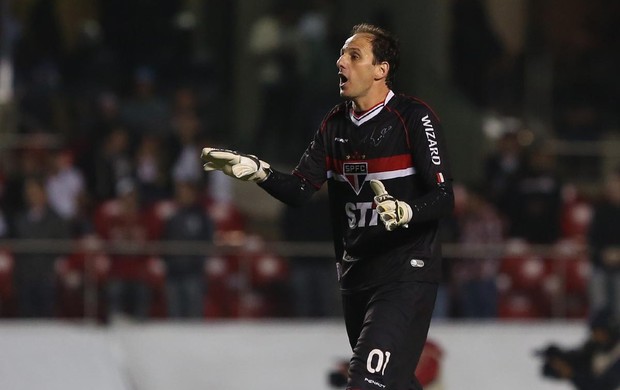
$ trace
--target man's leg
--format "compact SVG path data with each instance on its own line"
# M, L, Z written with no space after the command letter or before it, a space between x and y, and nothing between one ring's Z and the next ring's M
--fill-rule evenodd
M437 284L416 282L396 282L381 287L375 290L369 300L359 333L355 324L347 325L350 341L355 343L349 373L348 389L378 390L382 389L397 390L414 390L422 388L414 377L414 372L425 344L437 292ZM359 334L356 342L352 339ZM362 300L355 303L360 305Z

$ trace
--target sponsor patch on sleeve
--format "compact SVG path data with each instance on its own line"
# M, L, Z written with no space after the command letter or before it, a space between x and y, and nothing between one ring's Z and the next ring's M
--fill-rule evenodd
M445 180L444 176L442 172L437 172L436 175L436 179L438 184L445 183Z

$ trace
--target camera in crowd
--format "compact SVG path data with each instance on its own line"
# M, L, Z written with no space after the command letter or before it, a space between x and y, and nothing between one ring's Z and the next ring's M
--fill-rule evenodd
M563 349L555 344L551 344L540 350L536 351L536 355L543 359L542 372L542 376L553 379L566 379L566 370L563 370L563 367L570 367L571 372L581 371L589 369L592 353L586 345L577 349Z
M576 348L564 349L554 344L549 345L537 351L536 355L543 360L541 370L542 376L550 379L571 381L577 390L620 390L620 327L616 319L607 310L597 313L591 318L588 336L584 343Z

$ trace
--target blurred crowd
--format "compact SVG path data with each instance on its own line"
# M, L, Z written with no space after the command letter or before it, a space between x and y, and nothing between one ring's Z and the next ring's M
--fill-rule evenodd
M339 312L333 261L320 255L281 256L258 231L251 230L226 177L201 171L200 147L231 140L232 112L230 108L231 52L213 54L217 48L197 48L199 17L188 8L192 2L162 1L149 3L147 13L141 1L60 1L32 0L15 2L12 13L3 8L1 59L12 61L15 86L12 99L2 102L2 156L0 160L0 239L77 240L73 248L2 247L0 255L0 315L34 317L94 315L104 321L117 314L138 318L171 317L336 316ZM620 310L620 239L614 231L620 222L620 171L612 169L596 191L583 192L558 168L556 155L544 142L531 143L524 126L507 126L491 140L494 144L479 169L483 179L475 183L455 182L457 206L453 219L445 220L442 239L446 242L445 280L437 305L437 318L583 318L602 309ZM294 165L325 111L336 102L334 62L342 40L334 18L341 4L331 1L277 2L252 22L245 44L254 65L260 100L257 126L245 142L264 160ZM597 139L619 123L614 103L620 85L614 73L618 60L616 29L608 31L609 23L593 24L602 14L595 1L583 23L555 46L554 137L566 139ZM481 110L519 116L524 97L525 57L531 53L508 53L492 28L481 1L455 0L452 44L453 86ZM276 222L282 241L329 242L326 200L321 193L307 209L283 209ZM369 21L389 25L387 15L377 10ZM152 242L182 243L164 252ZM616 6L605 17L612 22ZM474 45L481 55L469 56ZM236 251L217 251L229 245Z

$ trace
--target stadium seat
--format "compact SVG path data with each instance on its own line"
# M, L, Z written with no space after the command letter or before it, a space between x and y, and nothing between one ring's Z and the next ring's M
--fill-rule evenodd
M586 240L588 231L593 215L593 207L591 203L584 201L577 201L563 205L561 216L561 227L562 237L567 238L576 239L582 242Z
M541 289L543 280L548 271L547 264L543 258L536 255L526 254L522 256L507 256L502 259L500 266L498 278L498 287L500 292L513 291L520 291L535 292Z
M550 301L550 315L554 317L567 318L582 318L587 314L588 288L590 273L590 262L584 246L577 238L561 239L554 245L554 249L548 258L550 273L549 279L546 283L546 292Z
M270 317L278 317L287 316L290 309L290 305L286 298L290 296L288 291L289 285L289 271L288 262L284 259L269 253L260 253L253 257L251 267L250 284L253 291L259 295L264 303L259 311Z
M541 308L537 304L536 300L529 295L524 293L510 293L508 294L504 294L499 297L498 308L498 318L508 320L523 319L534 319L541 318L542 316Z
M114 218L118 217L121 212L121 206L119 201L115 199L111 199L103 202L96 207L93 217L93 221L95 230L98 234L102 236L106 236L109 226L110 221Z
M589 259L584 256L581 256L573 258L567 260L566 269L565 288L568 293L575 293L583 295L587 294L588 287L591 269Z
M151 233L150 234L154 237L161 237L163 234L167 220L173 216L177 208L176 201L167 199L154 202L146 211L146 214L149 221Z
M442 362L444 354L443 350L436 341L429 338L426 342L414 374L424 388L441 382L441 374Z
M251 284L255 289L277 283L285 282L288 280L289 274L288 263L282 258L269 253L261 253L251 258Z
M231 202L217 202L210 200L205 200L204 206L209 216L211 217L215 224L216 232L216 239L225 241L229 232L244 232L246 228L246 218L236 205Z
M150 315L154 318L163 318L167 315L165 291L166 273L166 269L164 261L159 256L152 256L147 259L146 266L146 279L151 290L151 304Z
M247 317L254 318L268 316L284 316L287 309L286 297L289 280L289 268L286 260L266 250L266 246L263 239L256 235L249 235L240 232L237 243L239 247L233 255L216 255L206 258L204 267L207 289L205 300L205 316L209 318L224 317Z
M251 290L260 296L265 307L259 310L269 316L274 317L286 316L290 306L287 299L290 295L288 291L289 283L289 272L288 261L268 250L268 247L262 237L258 235L248 235L244 241L244 245L240 254L241 270L248 270L244 276L247 280Z
M79 250L66 256L57 258L55 266L58 290L58 315L65 318L79 318L89 315L96 315L99 320L103 320L105 311L105 285L110 271L110 257L97 248L88 248L84 242L94 238L85 238ZM86 308L87 304L92 306Z
M271 303L261 294L251 290L241 292L241 294L234 297L231 303L231 307L233 310L233 316L237 318L263 318L272 316Z
M507 241L505 253L501 260L497 278L498 295L498 317L506 319L522 319L539 318L545 315L549 300L545 298L545 282L549 276L549 269L548 264L543 257L534 254L529 243L520 239L512 239Z
M557 278L558 282L556 302L553 312L553 317L570 318L578 318L582 319L587 317L589 297L588 294L588 287L590 279L591 264L584 246L579 243L577 239L560 240L556 245L556 249L548 261L552 264L553 275Z
M240 303L238 298L241 292L242 282L239 272L238 259L236 256L210 256L205 259L204 268L204 272L206 283L205 310L204 308L205 317L210 318L234 317L238 311L238 307Z

